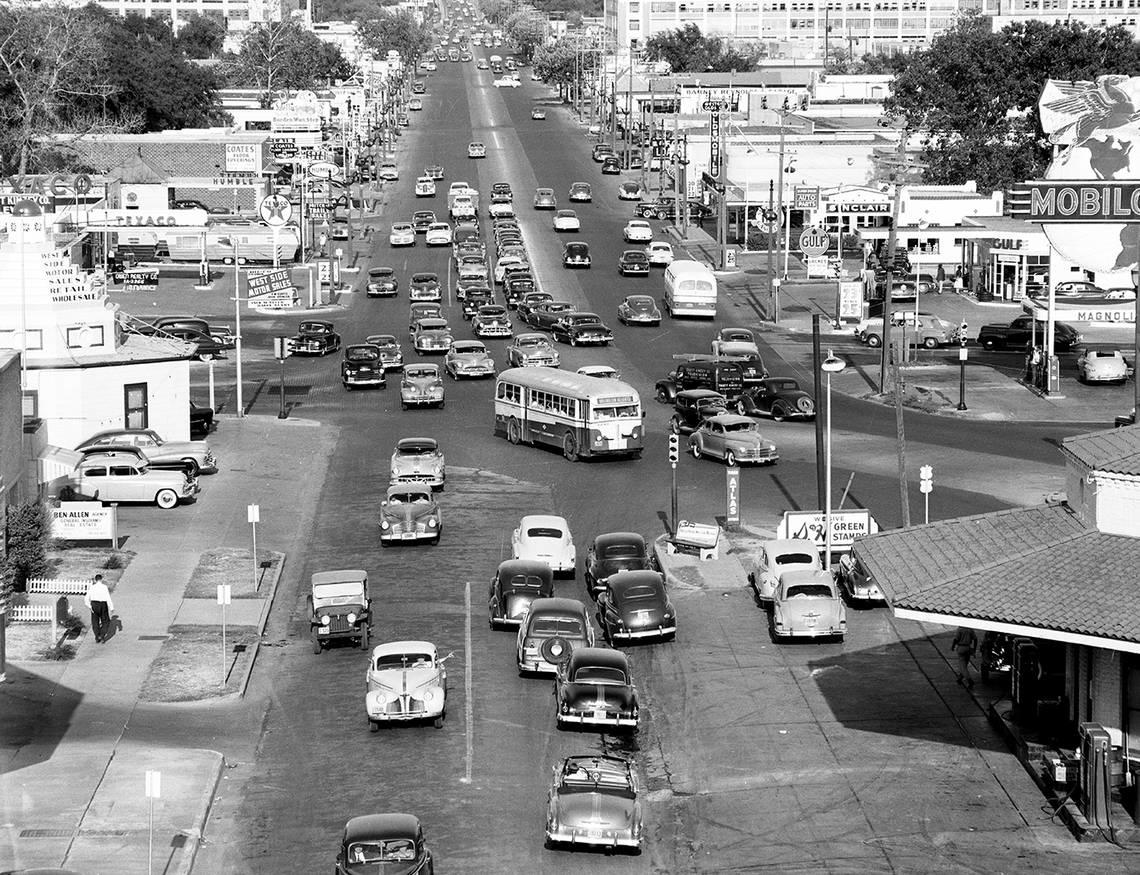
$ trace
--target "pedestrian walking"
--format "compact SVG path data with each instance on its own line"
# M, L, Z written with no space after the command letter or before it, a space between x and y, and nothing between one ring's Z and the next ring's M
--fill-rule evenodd
M970 627L959 627L951 646L958 659L957 682L969 688L973 688L974 682L970 674L970 661L977 648L978 641L975 633Z
M937 294L942 294L944 285L946 281L946 273L943 265L939 264L937 268L935 279L935 289Z
M103 576L97 573L88 588L84 600L91 613L91 623L96 643L103 643L109 635L111 624L111 611L113 611L113 604L109 590L103 581Z

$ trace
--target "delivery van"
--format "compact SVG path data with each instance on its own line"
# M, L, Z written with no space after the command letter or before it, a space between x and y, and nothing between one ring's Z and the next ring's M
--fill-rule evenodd
M665 277L664 309L672 318L685 317L715 318L717 299L717 280L711 269L701 263L691 260L675 260L666 268Z

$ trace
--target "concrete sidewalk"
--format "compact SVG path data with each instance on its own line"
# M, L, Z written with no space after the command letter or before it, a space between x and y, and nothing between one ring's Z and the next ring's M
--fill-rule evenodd
M836 392L893 404L893 395L880 396L877 351L859 344L853 357L840 347L851 347L855 338L850 326L834 327L831 320L835 311L835 283L797 279L803 268L797 256L791 259L789 272L793 278L779 285L779 324L772 324L766 257L752 253L737 271L718 271L722 323L758 327L761 339L788 363L810 391L813 368L811 338L813 313L820 315L823 352L833 345L851 366L833 377L832 386ZM1115 413L1126 414L1131 407L1131 384L1116 390L1110 387L1079 388L1072 380L1062 380L1062 393L1046 396L1020 380L1021 355L1009 354L1009 367L997 368L966 361L966 411L959 411L960 366L946 354L918 350L917 361L901 366L903 380L915 399L907 404L941 415L980 420L1012 420L1042 422L1089 422L1111 427ZM920 308L956 325L964 321L971 327L971 337L983 323L1007 322L1023 314L1018 304L1005 302L980 302L965 294L924 295ZM692 258L716 268L718 256L716 241L706 232L692 227L684 238L670 227L669 236ZM1131 327L1107 326L1102 340L1131 346ZM844 267L854 277L861 265L856 258L847 258ZM777 272L782 272L782 258L774 260ZM913 308L914 303L900 303L897 309ZM1102 343L1100 334L1089 342ZM979 350L970 346L971 356Z
M246 503L260 504L259 549L290 548L305 524L303 508L314 505L337 430L302 421L253 416L221 419L219 431L209 439L220 460L220 473L204 479L197 503L168 512L146 507L120 510L120 532L136 555L113 592L114 608L124 627L102 646L87 631L78 642L76 657L68 662L9 663L7 682L0 686L0 756L0 870L63 866L90 875L130 875L148 872L151 808L144 792L146 771L161 771L161 797L153 801L154 871L168 873L188 873L225 763L218 751L137 743L130 738L130 721L142 708L168 722L175 738L182 706L139 703L139 694L175 620L216 625L216 613L202 609L202 599L183 601L183 594L203 552L220 547L249 547ZM269 609L268 599L247 599L233 610L257 625Z

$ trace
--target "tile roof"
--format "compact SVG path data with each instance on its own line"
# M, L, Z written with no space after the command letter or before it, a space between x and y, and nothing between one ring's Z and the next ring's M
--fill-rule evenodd
M1062 504L1010 510L937 522L929 525L880 533L857 541L853 551L885 593L891 608L996 621L1140 644L1140 539L1106 534L1081 522L1071 508Z
M1140 475L1140 426L1132 426L1110 429L1064 438L1061 449L1066 455L1093 470L1109 473L1136 476Z

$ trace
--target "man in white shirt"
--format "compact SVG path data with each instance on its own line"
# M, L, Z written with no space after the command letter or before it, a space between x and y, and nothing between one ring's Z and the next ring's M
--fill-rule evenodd
M92 582L88 587L84 600L91 613L91 623L96 643L103 643L109 635L111 624L111 612L113 608L113 604L109 590L103 581L102 574L96 574Z

